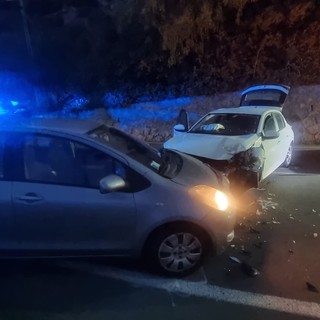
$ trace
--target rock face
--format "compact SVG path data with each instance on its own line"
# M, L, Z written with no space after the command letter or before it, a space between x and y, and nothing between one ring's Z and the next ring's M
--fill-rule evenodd
M288 121L292 126L295 133L296 143L307 144L320 144L320 86L315 85L313 86L303 86L291 89L283 111Z
M283 112L289 122L292 126L295 133L295 144L320 144L320 86L316 85L312 86L292 87L283 109ZM172 100L172 104L166 103L161 112L166 112L172 115L171 119L164 121L165 120L133 118L129 123L128 121L113 123L128 132L145 141L159 142L163 142L172 137L173 127L179 111L174 100ZM218 108L238 106L240 101L240 92L229 93L221 94L210 97L200 97L192 99L187 103L179 108L185 109L194 116L191 123L198 119L203 115L210 111ZM159 112L159 105L153 102L151 103L146 102L142 108L148 109L150 113ZM131 113L135 112L133 107Z

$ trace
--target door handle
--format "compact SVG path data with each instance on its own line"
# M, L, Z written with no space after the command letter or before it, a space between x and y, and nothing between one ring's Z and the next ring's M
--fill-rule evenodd
M17 196L16 199L22 201L29 203L32 203L37 202L43 200L41 199L44 199L36 194L32 193L28 193L22 196Z

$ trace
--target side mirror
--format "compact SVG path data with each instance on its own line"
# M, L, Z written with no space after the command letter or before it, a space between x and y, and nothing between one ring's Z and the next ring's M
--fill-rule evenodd
M182 134L183 133L187 131L184 125L182 124L176 124L173 129L173 136L177 136Z
M174 130L178 132L185 132L186 130L185 126L182 124L177 124L174 126Z
M266 131L262 133L262 137L265 139L274 139L279 138L280 135L279 132L278 132L274 130L269 130L267 131Z
M112 192L117 191L124 188L126 185L126 184L123 178L117 175L111 174L113 175L109 175L101 179L99 183L100 191L103 195L104 194Z

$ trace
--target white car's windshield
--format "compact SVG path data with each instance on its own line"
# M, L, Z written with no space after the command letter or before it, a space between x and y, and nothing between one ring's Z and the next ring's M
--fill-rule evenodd
M167 178L174 178L181 170L183 159L175 152L165 153L161 153L147 144L143 143L122 131L115 128L102 125L99 127L88 133L89 137L96 139L113 148L123 153L138 162L146 166L161 175Z
M238 114L231 114L227 113L223 114L218 113L216 114L208 114L201 120L191 128L189 132L194 133L208 134L219 135L234 135L232 136L240 135L244 135L256 133L260 119L260 115Z

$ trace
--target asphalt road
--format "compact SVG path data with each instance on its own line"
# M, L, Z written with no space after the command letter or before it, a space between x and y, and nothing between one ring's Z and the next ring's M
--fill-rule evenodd
M320 291L320 159L320 150L300 150L295 153L292 169L281 168L263 183L259 190L248 192L239 205L242 209L239 214L235 240L224 254L210 259L199 271L183 280L163 279L145 272L144 266L135 261L97 260L0 261L0 319L46 320L95 319L264 319L297 319L320 318L320 293L309 291L306 282L312 284ZM260 274L253 277L248 274L253 269L243 268L229 257L235 257L258 270Z

